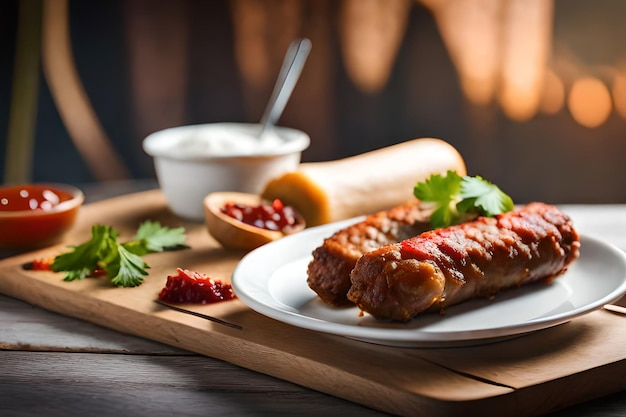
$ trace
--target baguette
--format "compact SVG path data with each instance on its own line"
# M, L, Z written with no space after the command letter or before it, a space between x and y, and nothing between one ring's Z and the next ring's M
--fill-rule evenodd
M355 156L334 161L324 162L302 163L296 171L289 172L270 181L262 192L262 198L269 200L278 198L288 205L292 206L302 214L308 226L315 226L362 215L371 214L403 204L413 199L412 190L416 183L423 180L436 173L442 174L452 169L462 176L466 174L466 168L462 157L456 149L443 140L432 138L419 138Z

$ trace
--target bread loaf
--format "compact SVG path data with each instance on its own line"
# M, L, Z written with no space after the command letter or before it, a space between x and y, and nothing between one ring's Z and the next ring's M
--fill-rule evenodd
M264 199L272 200L278 198L288 205L292 206L301 213L309 226L314 226L388 209L413 199L413 188L417 182L424 180L434 173L444 173L448 170L454 170L460 175L466 175L466 168L462 157L456 149L443 140L432 138L419 138L358 155L334 161L324 162L301 163L297 171L290 172L270 181L261 194Z

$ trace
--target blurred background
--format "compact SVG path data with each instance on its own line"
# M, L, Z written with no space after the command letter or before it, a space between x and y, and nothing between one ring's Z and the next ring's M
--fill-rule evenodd
M554 203L626 203L625 151L626 137L626 2L619 0L185 0L7 0L0 3L0 172L3 183L36 182L64 182L77 185L99 182L155 178L152 163L140 146L144 137L155 130L179 125L223 121L255 122L260 119L289 42L299 36L311 38L313 48L299 82L279 124L308 131L313 142L303 155L304 162L342 158L419 137L438 137L454 145L463 155L469 171L497 183L519 203L539 200Z

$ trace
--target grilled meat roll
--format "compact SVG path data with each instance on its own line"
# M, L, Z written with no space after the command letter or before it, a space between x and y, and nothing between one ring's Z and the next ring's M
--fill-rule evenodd
M352 303L345 297L351 285L350 274L358 259L365 253L383 246L415 236L431 228L429 222L429 217L432 210L423 207L417 199L406 204L394 208L388 211L382 211L368 216L363 220L336 232L330 237L325 239L322 245L313 251L313 260L309 263L307 271L308 275L307 281L310 288L314 290L324 302L332 305L339 306Z
M348 293L348 299L356 303L359 308L377 318L405 321L426 310L442 310L446 307L474 297L490 297L502 290L544 279L549 279L562 274L579 255L579 236L568 216L555 207L541 203L533 203L514 211L499 215L493 218L481 217L473 221L450 227L433 230L395 244L388 245L366 254L359 259L351 274L352 285Z

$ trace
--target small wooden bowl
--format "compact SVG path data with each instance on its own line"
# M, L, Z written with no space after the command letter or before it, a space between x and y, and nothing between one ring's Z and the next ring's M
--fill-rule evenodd
M206 196L204 200L205 217L207 226L210 234L221 244L225 247L236 249L251 250L270 242L300 231L306 227L305 221L301 215L297 214L297 225L287 233L279 231L273 231L249 225L231 217L221 211L226 203L237 203L249 206L256 206L269 203L262 200L260 196L253 194L234 192L215 192Z

